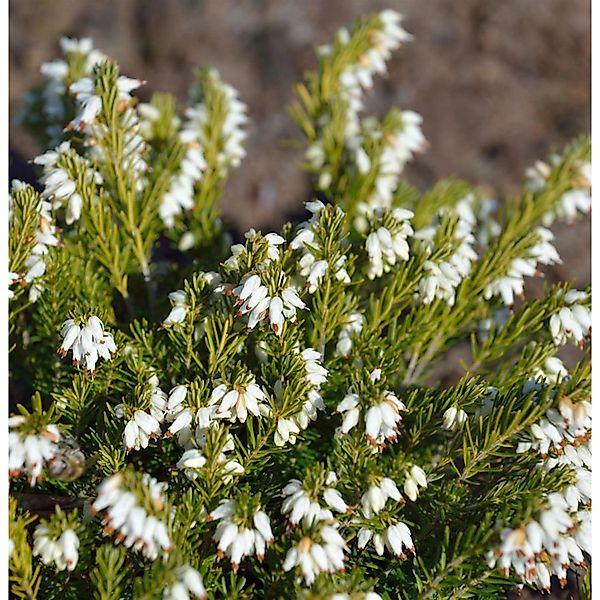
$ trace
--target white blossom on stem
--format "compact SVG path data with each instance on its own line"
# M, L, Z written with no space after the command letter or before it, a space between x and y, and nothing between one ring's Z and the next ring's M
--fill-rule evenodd
M565 345L570 339L581 348L590 337L592 324L591 312L587 306L588 300L588 294L575 290L571 290L560 296L565 305L550 317L550 330L553 340L556 345Z
M283 571L289 571L299 565L302 577L306 585L310 587L318 573L333 573L344 569L345 552L348 548L338 531L339 523L332 521L322 525L313 533L304 537L288 551L283 566Z
M27 425L27 418L21 415L9 417L8 450L8 465L9 477L17 477L24 473L28 476L31 486L34 486L41 477L44 470L49 468L60 452L59 443L63 436L56 425L47 425L37 433L29 431Z
M79 556L78 550L79 546L79 539L75 532L71 529L67 529L58 537L53 537L49 528L45 523L41 523L34 530L33 538L34 542L32 552L34 556L39 556L41 561L46 565L54 564L55 568L59 571L67 570L72 572L77 564Z
M117 473L104 480L98 488L98 494L91 506L92 514L101 514L104 534L114 536L116 542L138 551L151 560L155 560L161 554L169 553L173 546L164 517L166 483L162 483L145 473L141 476L146 503L127 485L124 473ZM147 511L148 501L153 508L152 512Z
M217 405L215 416L218 417L228 418L232 421L238 420L242 423L246 421L248 414L255 416L267 416L271 410L266 402L266 396L262 389L257 385L254 378L245 383L231 386L224 383L219 384L212 392L209 405Z
M190 595L199 600L204 600L208 597L201 577L197 570L187 565L178 568L174 574L176 581L164 589L162 598L165 600L190 600Z
M63 339L62 343L57 352L63 359L70 349L73 357L72 362L74 366L78 367L81 361L85 361L86 373L93 377L97 361L101 358L108 361L116 351L116 346L112 335L105 332L103 322L96 316L92 315L85 322L68 319L64 322L60 332Z

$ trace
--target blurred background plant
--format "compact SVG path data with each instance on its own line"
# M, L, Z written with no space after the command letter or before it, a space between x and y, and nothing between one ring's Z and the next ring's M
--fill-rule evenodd
M525 169L552 150L560 150L574 137L590 130L590 0L546 0L542 11L537 0L464 0L460 2L404 0L362 2L358 0L303 1L281 0L106 0L102 2L61 0L10 1L10 102L11 176L28 179L25 161L39 153L37 143L14 122L26 91L40 82L39 65L57 54L60 36L91 37L96 45L120 63L123 73L132 73L150 82L137 92L147 102L155 90L170 90L182 102L186 97L192 71L200 65L212 65L240 92L249 112L247 155L240 169L233 172L220 201L224 215L242 232L251 227L277 227L302 210L302 202L311 197L310 177L297 168L303 150L292 147L281 148L281 140L297 138L297 130L282 108L292 99L292 86L314 63L313 46L329 41L339 25L370 9L393 8L406 16L405 28L418 36L415 43L410 44L389 63L389 73L369 96L369 111L382 114L391 106L410 108L424 116L423 130L430 148L406 167L405 176L422 190L444 177L453 176L487 186L495 198L517 193ZM548 280L572 279L579 288L589 281L589 220L582 220L572 227L559 226L554 229L564 263L547 269Z

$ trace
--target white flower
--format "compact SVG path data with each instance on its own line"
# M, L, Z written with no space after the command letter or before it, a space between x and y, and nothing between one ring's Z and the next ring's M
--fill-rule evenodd
M567 570L583 564L583 552L588 545L581 546L578 534L578 530L586 519L581 512L571 515L568 503L561 494L551 493L546 498L546 508L540 512L536 519L532 519L515 529L505 528L501 534L501 545L497 552L499 566L505 575L509 574L511 567L523 582L537 587L543 590L550 590L550 575L556 575L562 587L566 586ZM493 559L490 564L495 565L497 560Z
M317 259L321 245L316 235L320 221L320 213L324 206L320 201L305 202L305 207L313 214L311 218L298 226L297 233L287 248L291 251L299 250L303 253L298 262L300 276L306 279L304 286L311 295L318 289L329 267L329 262L323 258ZM334 261L331 269L335 277L339 282L350 283L350 278L345 266L348 257L343 254ZM339 213L343 211L337 206L335 210Z
M326 272L328 267L328 262L324 260L320 260L313 263L310 267L307 279L306 285L308 292L312 294L316 291Z
M323 494L323 498L328 506L333 509L340 513L347 513L352 512L350 508L343 499L340 493L336 489L332 488L327 488Z
M322 525L319 530L310 536L306 535L294 546L288 551L283 566L283 571L288 571L295 567L299 566L306 585L310 586L319 573L331 573L344 570L344 553L347 549L345 542L337 530L339 524L334 521L329 524Z
M186 292L182 290L178 290L169 294L169 299L172 305L172 309L166 318L163 320L162 325L166 327L176 324L182 323L186 318L188 309Z
M201 577L197 570L187 565L179 568L175 571L175 576L176 582L166 587L163 592L163 600L190 600L190 593L197 599L202 600L207 598L206 591Z
M456 289L463 279L470 273L473 263L477 258L477 254L472 247L475 242L474 230L476 225L476 219L472 206L475 199L474 194L469 194L450 209L440 210L440 217L447 213L457 218L453 237L454 251L451 256L443 260L435 261L429 260L424 263L425 274L419 283L418 292L424 303L429 304L435 299L442 299L452 306L455 300ZM427 228L416 233L415 237L424 240L430 250L435 229Z
M414 232L408 221L414 216L412 212L404 209L399 209L386 213L377 208L374 214L376 222L380 221L388 226L381 225L367 236L366 243L366 249L369 260L367 275L371 280L380 277L391 269L399 260L406 262L409 258L409 249L407 238Z
M268 289L262 284L259 274L245 275L238 285L230 291L235 296L237 309L235 315L239 316L248 314L248 328L253 329L261 322L268 322L271 328L277 335L281 335L285 318L295 322L297 309L303 309L307 307L292 287L287 287L280 291L278 295L270 296Z
M354 142L360 133L360 125L358 114L363 107L363 91L372 87L374 74L384 74L386 70L386 61L391 57L391 51L395 49L402 43L413 38L400 25L402 16L394 11L387 10L380 13L378 22L370 32L370 46L360 55L355 63L349 63L341 73L339 79L342 98L347 102L346 127L346 136L350 142ZM320 168L324 158L316 143L307 159ZM341 44L347 44L350 39L349 31L343 28L338 31L337 40ZM331 51L331 46L320 47L319 54L326 57ZM327 185L320 185L321 189L325 189Z
M349 356L352 349L353 341L354 337L361 333L364 322L364 316L360 313L350 313L346 319L345 323L341 328L336 347L336 354L346 357Z
M188 478L193 480L197 478L201 469L206 465L207 461L204 451L207 441L205 433L208 426L202 427L199 423L195 436L187 441L185 445L186 450L176 465L178 469L182 469L184 473ZM226 453L234 449L234 443L233 436L229 434L225 443L220 449L215 462L214 457L215 453L212 451L213 461L211 464L212 468L218 465L224 483L231 481L234 475L244 474L244 467L238 461L227 458Z
M416 112L407 110L400 113L401 121L400 127L392 132L386 132L383 150L379 158L377 176L374 183L374 189L371 195L367 198L366 205L363 210L368 211L379 208L391 208L393 195L398 186L401 174L406 164L412 159L414 154L423 151L426 147L427 143L421 129L422 117ZM376 128L372 133L379 133Z
M360 415L359 400L359 396L355 393L348 393L336 409L338 413L342 413L344 416L342 424L339 430L339 434L346 434L358 423Z
M384 477L377 483L370 486L367 492L364 493L361 499L362 511L365 518L370 518L375 514L379 513L384 506L388 498L392 498L395 502L404 503L404 500L395 482L390 478Z
M467 415L464 410L453 406L447 409L444 413L443 419L443 423L442 427L447 430L454 431L461 428L467 419Z
M512 308L515 296L522 297L524 293L524 277L538 275L540 274L537 268L538 263L546 265L560 264L562 262L555 248L550 242L554 237L552 232L539 226L535 231L538 242L528 250L526 255L513 260L506 275L491 282L484 291L484 298L489 299L499 294L506 306Z
M185 474L191 479L195 479L198 475L197 471L206 464L206 458L200 450L195 448L190 448L192 449L186 450L176 465L178 469L183 469Z
M159 421L153 416L142 410L136 410L133 415L133 419L128 422L123 433L123 439L128 452L134 449L139 450L148 446L149 440L159 437L161 430Z
M63 342L57 351L63 359L71 349L73 358L73 366L79 366L81 359L85 360L87 374L93 376L98 359L111 360L116 348L112 335L105 333L102 321L97 316L90 316L85 324L77 323L72 319L68 319L64 322L60 333L63 338Z
M117 473L104 480L98 488L98 496L92 504L91 509L93 514L101 513L104 527L104 533L108 535L115 535L116 542L121 543L128 548L132 547L151 560L155 560L160 552L167 553L171 550L172 544L168 532L167 524L159 517L162 513L165 505L163 494L168 484L159 482L147 474L143 473L142 480L144 487L144 492L154 510L151 514L145 507L147 503L142 504L136 495L125 484L125 478L123 473Z
M307 348L300 353L305 363L306 369L306 378L314 387L319 388L327 380L328 372L321 364L322 356L320 353L312 348Z
M208 521L220 520L213 537L217 544L219 558L226 555L230 558L233 570L237 570L242 559L250 554L255 553L259 561L263 560L266 546L272 543L274 539L271 529L269 518L263 510L257 510L252 516L252 523L241 524L239 518L247 518L240 508L236 500L227 499L221 501L218 507L209 514Z
M96 92L96 84L93 78L89 77L84 77L69 86L69 90L76 99L81 108L81 112L66 126L68 131L75 129L83 131L87 125L93 123L96 118L102 109L102 99ZM123 76L119 76L116 83L118 101L127 101L131 100L131 92L145 83L141 80L133 79Z
M328 372L320 363L322 358L320 353L311 348L307 348L300 353L305 365L306 373L306 380L311 386L308 392L300 410L294 414L278 418L277 427L274 437L274 441L277 446L282 446L288 443L294 444L298 433L307 428L310 422L317 419L319 410L325 410L325 405L319 390L320 386L327 380ZM283 384L279 379L274 386L275 398L281 399L283 392Z
M64 97L66 90L66 82L69 75L69 65L66 60L58 59L41 65L40 71L46 81L40 93L28 94L25 98L25 114L29 114L32 110L41 111L43 120L48 124L44 132L49 139L49 145L54 145L62 139L64 122L66 117ZM63 37L60 41L60 48L67 59L74 57L79 71L86 75L90 75L94 66L107 58L105 55L93 48L91 38L74 39Z
M247 121L247 106L239 100L238 92L230 85L223 82L215 69L211 69L207 74L212 86L219 90L223 100L222 104L217 106L218 114L211 112L206 104L200 103L186 110L186 121L181 132L182 139L186 142L195 142L204 148L214 146L217 139L217 148L216 165L226 171L239 166L246 153L243 144L247 136L243 128ZM219 129L215 129L214 123L221 119Z
M323 508L320 504L318 498L312 497L309 491L305 490L302 483L298 479L293 479L284 487L283 492L285 498L282 504L281 513L286 515L291 525L296 527L302 520L305 527L311 527L315 522L331 520L333 516L332 512L327 508ZM330 506L339 512L346 512L348 507L342 502L338 501L342 498L337 498L338 495L327 491L328 487L323 493L323 499L328 506ZM342 510L337 510L342 508L342 503L346 507ZM330 505L332 501L337 507Z
M296 437L300 430L294 419L286 419L280 418L277 423L277 428L274 437L274 441L277 446L282 446L289 442L290 443L294 444L296 440Z
M374 533L371 529L364 527L359 530L358 537L358 545L359 549L364 548L372 539L377 554L381 556L386 548L399 559L406 559L405 549L415 554L415 548L412 539L410 530L407 525L401 522L397 522L387 527L382 533Z
M231 386L223 383L218 385L212 392L208 405L217 405L215 416L218 417L228 418L232 421L239 420L241 423L246 421L248 414L255 416L268 416L270 408L266 402L266 395L256 383L253 377L247 383Z
M382 447L386 441L395 441L397 437L398 424L401 420L401 412L405 410L404 404L391 392L384 392L384 400L370 407L365 414L365 434L370 444L374 446Z
M564 192L551 211L544 215L542 221L545 226L550 226L556 218L571 225L576 220L578 212L588 214L591 209L591 162L579 163L579 174L573 182L573 187ZM532 191L538 193L544 189L552 172L552 167L556 167L560 162L560 156L554 155L550 157L550 165L538 160L533 166L526 171L527 180L526 185Z
M51 212L51 204L45 200L41 200L37 206L37 210L39 214L38 221L38 228L35 232L35 244L24 261L25 273L14 274L22 285L33 283L30 289L29 300L35 302L44 288L37 280L43 276L46 270L46 262L49 252L49 247L56 247L59 243L59 230L53 223L53 218ZM22 192L26 194L27 186L20 183L16 184L17 180L13 180L12 188L17 194ZM9 220L13 216L9 215Z
M9 477L19 477L23 472L28 475L31 486L35 485L40 478L44 469L48 468L59 454L60 449L58 444L63 436L56 425L47 425L39 433L27 432L27 428L19 432L21 427L27 423L27 419L21 415L9 417L8 450L9 450L8 463Z
M169 230L174 227L175 217L184 211L193 209L195 205L195 184L200 181L206 168L206 164L202 150L196 142L190 141L187 146L186 152L179 166L179 170L173 175L169 188L162 198L158 213ZM182 132L180 136L182 140L186 139ZM193 235L191 241L193 246L194 240Z
M572 289L564 295L564 301L566 305L561 308L554 314L550 317L550 330L553 340L556 345L565 345L570 338L581 348L583 348L585 341L590 338L592 322L590 310L583 304L579 304L578 302L587 300L587 294Z
M52 538L50 530L46 524L42 523L35 528L33 536L34 542L32 551L34 556L39 556L41 561L46 565L54 564L55 568L59 571L67 570L73 571L78 561L78 556L79 540L75 532L71 529L67 529L57 538Z
M425 472L421 468L414 464L406 475L406 478L404 484L404 491L406 495L411 501L415 501L419 492L419 488L427 488L427 480Z
M373 447L374 451L381 450L387 442L392 442L396 440L399 423L402 419L401 414L406 409L403 403L391 392L386 390L380 396L368 400L370 405L364 414L365 435L368 441ZM361 404L362 398L351 389L342 401L338 405L336 410L344 416L341 426L336 430L336 435L345 435L358 424L363 408ZM370 375L371 383L376 383L381 377L381 369L375 369Z

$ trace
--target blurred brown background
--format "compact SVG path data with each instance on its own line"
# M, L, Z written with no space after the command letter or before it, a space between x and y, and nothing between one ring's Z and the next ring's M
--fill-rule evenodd
M330 41L336 29L361 13L391 7L406 15L405 27L416 39L394 55L388 78L378 81L368 108L381 114L392 105L416 110L424 116L424 133L432 146L407 169L408 180L424 189L438 178L453 175L487 186L495 198L517 192L525 168L554 149L561 149L573 136L590 131L590 0L390 0L386 2L350 0L99 0L10 0L10 137L12 150L28 159L37 152L34 142L12 124L24 91L40 81L39 64L58 56L58 39L63 35L93 37L96 46L117 60L125 73L149 81L139 94L146 99L154 89L172 91L183 101L196 65L213 65L239 90L251 116L246 158L229 183L221 203L225 213L239 228L277 226L297 210L311 192L307 176L297 168L301 153L281 143L297 134L283 109L291 97L291 85L316 64L313 46ZM579 286L589 280L589 223L587 219L574 227L555 226L559 249L566 263L549 276L573 279Z

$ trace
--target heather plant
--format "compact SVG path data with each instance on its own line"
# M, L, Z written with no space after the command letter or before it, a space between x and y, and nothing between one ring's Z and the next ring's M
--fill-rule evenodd
M548 225L572 221L590 211L590 141L584 137L527 171L521 194L496 203L465 181L443 180L424 193L402 179L403 166L427 146L418 113L394 108L382 118L364 115L364 98L396 48L411 40L396 12L383 10L340 30L332 44L318 48L318 66L297 86L289 114L300 130L306 168L315 184L304 221L271 233L252 230L235 240L220 217L218 200L229 174L243 162L247 109L236 91L212 69L198 71L184 111L170 93L155 93L146 104L131 93L145 82L122 75L116 62L94 49L90 40L61 39L62 58L43 65L44 83L26 96L21 121L43 145L33 162L39 173L38 186L13 180L10 195L9 286L10 369L9 468L10 487L9 560L11 594L21 598L176 599L200 598L403 599L502 598L517 585L549 590L552 576L565 586L568 571L585 569L591 554L591 476L590 291L559 282L534 295L528 282L561 261ZM568 369L558 355L564 345L575 345L579 360ZM440 382L439 365L455 361L454 378Z

